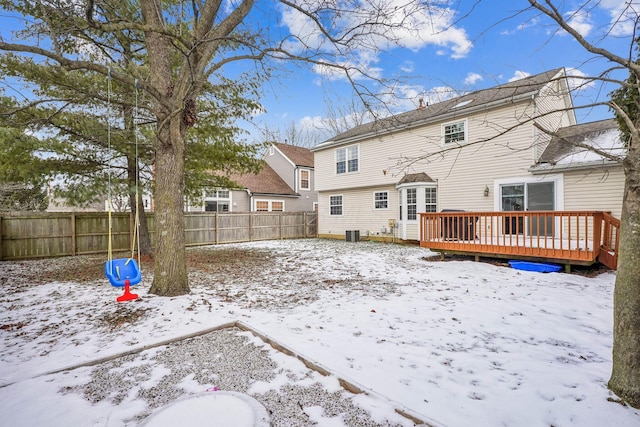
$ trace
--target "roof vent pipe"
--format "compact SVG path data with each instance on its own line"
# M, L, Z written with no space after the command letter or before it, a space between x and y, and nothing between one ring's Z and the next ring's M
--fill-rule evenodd
M423 98L419 98L419 104L418 108L419 110L423 110L425 107Z

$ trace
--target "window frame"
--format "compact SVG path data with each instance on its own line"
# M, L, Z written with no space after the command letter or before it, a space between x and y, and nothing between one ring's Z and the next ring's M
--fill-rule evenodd
M299 169L299 189L309 191L311 188L311 173L310 169ZM303 178L303 174L305 173L307 174L306 183L306 188L303 184L305 180Z
M344 211L343 206L344 208L344 199L342 194L335 194L333 195L329 195L329 216L342 216ZM339 204L333 204L333 198L339 198ZM333 208L335 207L339 207L339 213L334 213Z
M351 174L359 172L360 154L360 144L355 144L337 148L334 151L334 164L335 166L334 171L335 175ZM344 163L343 168L340 168L340 164ZM351 167L355 164L355 168Z
M407 221L417 221L418 213L418 196L417 187L406 188L406 198L405 202L407 213ZM414 201L410 202L410 197L409 193L411 190L413 193L413 200ZM413 209L409 208L413 207Z
M219 188L208 188L203 191L202 210L206 212L219 212L223 213L232 211L232 192L228 189ZM216 206L216 210L207 211L207 203L214 203L215 202Z
M253 202L253 208L255 212L285 212L285 200L261 199L255 199ZM282 203L282 210L274 209L274 208L274 203ZM258 206L259 203L262 204L266 203L266 210L263 208L259 209Z
M463 144L467 142L468 138L468 122L467 118L462 120L452 121L451 122L443 123L441 127L442 145L457 144ZM457 125L462 125L463 128L461 133L459 130L453 132L447 132L447 128L455 126ZM452 136L454 135L458 135L462 133L463 139L453 139Z
M424 212L429 213L437 212L437 187L433 186L424 187L424 194L425 198L424 203ZM427 194L432 193L434 194Z
M399 202L399 220L401 223L414 224L418 222L421 213L430 212L437 212L439 205L438 186L437 182L427 182L423 183L408 183L397 186ZM433 196L427 201L427 193L433 191ZM415 193L415 202L409 198ZM415 218L413 218L413 213L415 205Z
M382 210L388 210L389 208L389 191L385 190L383 191L374 191L373 194L373 209L377 211ZM383 199L378 199L377 197L380 193L380 195L385 194L385 198ZM380 202L384 202L384 206L378 206L379 201Z

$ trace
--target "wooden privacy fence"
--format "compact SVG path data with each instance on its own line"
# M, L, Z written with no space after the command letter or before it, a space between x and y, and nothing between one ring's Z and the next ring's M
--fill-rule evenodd
M41 213L0 213L0 260L10 260L49 257L69 256L107 253L108 237L108 212L76 213ZM185 226L185 246L196 246L264 240L317 237L317 212L253 212L241 213L189 212L184 214ZM132 226L133 222L129 213L112 213L112 246L114 251L127 251L131 249ZM147 220L152 243L155 244L154 226L155 222L154 214L147 213Z

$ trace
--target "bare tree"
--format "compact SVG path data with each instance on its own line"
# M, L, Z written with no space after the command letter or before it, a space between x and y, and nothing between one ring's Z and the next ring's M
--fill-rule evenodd
M629 110L618 104L614 99L607 104L624 125L628 137L626 157L622 161L626 179L622 210L620 240L620 250L614 295L614 323L613 368L608 387L634 407L640 407L640 202L640 116L628 114ZM631 111L637 112L640 99L637 95L640 78L640 66L636 59L632 57L637 39L633 36L626 55L622 56L589 41L571 24L572 13L561 9L562 4L548 0L541 2L529 0L530 6L552 20L558 27L558 31L564 31L570 35L587 51L609 61L613 66L604 70L600 75L591 77L595 80L615 82L618 86L631 88L636 98L629 101L637 107ZM622 21L631 22L635 30L640 20L640 12L632 2L626 2L612 25L620 25ZM623 80L611 78L611 72L615 69L628 70L629 79ZM579 6L578 10L588 10L596 3L588 1Z

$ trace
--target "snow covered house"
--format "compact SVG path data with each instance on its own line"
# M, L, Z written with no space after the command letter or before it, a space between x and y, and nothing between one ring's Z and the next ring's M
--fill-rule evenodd
M421 104L415 110L353 128L314 147L319 209L318 233L320 237L347 238L357 232L360 238L381 237L424 242L425 223L420 221L431 213L463 210L470 212L513 212L513 222L507 217L468 220L476 230L467 237L477 237L479 228L484 225L488 235L508 234L529 235L539 229L549 235L561 229L559 219L539 218L534 221L514 212L582 210L610 211L616 216L620 214L624 179L621 168L614 162L593 157L567 143L567 138L595 144L620 144L612 121L583 125L577 125L565 69L556 69L430 105ZM438 239L442 240L444 219L440 217L437 228Z

